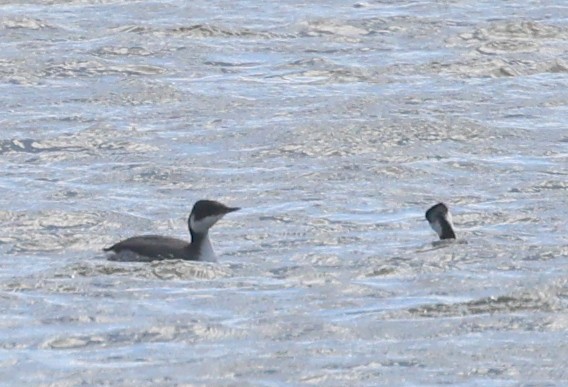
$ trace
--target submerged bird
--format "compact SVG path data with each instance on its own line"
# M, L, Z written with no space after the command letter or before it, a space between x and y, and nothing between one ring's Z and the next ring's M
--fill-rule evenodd
M441 240L450 239L457 239L453 228L452 217L447 206L443 203L438 203L427 210L425 216L433 230L438 234Z
M199 200L194 205L188 219L188 226L191 237L191 242L174 238L155 235L148 235L131 237L102 250L111 251L119 255L131 256L123 259L114 256L115 260L144 260L148 261L170 259L177 259L215 262L216 258L208 234L209 229L226 214L241 209L237 207L228 207L218 201L204 200ZM144 257L147 259L132 259L132 255L138 258Z

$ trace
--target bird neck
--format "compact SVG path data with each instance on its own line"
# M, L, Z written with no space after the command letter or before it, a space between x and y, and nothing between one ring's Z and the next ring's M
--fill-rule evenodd
M191 240L191 249L195 251L199 261L203 261L216 262L216 257L214 252L209 238L208 231L200 233L196 232L190 228Z
M451 222L445 217L441 217L439 220L441 231L440 235L440 239L455 239L456 237Z

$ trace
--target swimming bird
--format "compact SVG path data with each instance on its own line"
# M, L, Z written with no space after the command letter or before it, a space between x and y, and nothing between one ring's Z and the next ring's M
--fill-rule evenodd
M154 235L135 236L119 242L103 250L107 252L111 251L115 253L114 260L133 260L147 261L171 259L178 259L196 261L204 261L215 262L216 258L208 234L209 229L226 214L241 209L237 207L229 207L219 202L210 200L199 200L194 205L188 219L188 226L191 237L191 242L174 238ZM123 259L119 255L123 255Z
M433 230L438 234L441 240L450 239L456 239L456 236L453 227L452 217L447 206L443 203L438 203L430 208L426 211L425 216Z

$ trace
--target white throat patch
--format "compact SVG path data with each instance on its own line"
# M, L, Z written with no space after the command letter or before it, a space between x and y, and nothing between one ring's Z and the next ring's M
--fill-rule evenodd
M224 214L220 215L207 216L199 220L195 220L194 215L190 215L190 228L195 232L200 233L204 233L208 231L212 226L224 216Z
M442 234L442 228L440 223L438 219L435 219L431 224L431 226L436 233L437 233L440 238Z
M438 235L440 237L442 237L443 231L442 225L441 224L439 218L436 218L431 224L431 226ZM446 220L448 223L451 229L453 229L453 223L451 214L448 212L446 215Z
M199 261L210 262L217 262L217 258L214 252L210 241L208 237L206 237L202 242L201 248L200 250Z

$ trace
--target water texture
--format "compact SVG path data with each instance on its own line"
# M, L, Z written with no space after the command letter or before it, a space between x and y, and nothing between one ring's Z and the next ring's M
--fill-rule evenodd
M333 385L561 385L567 383L568 275L568 132L564 125L568 111L568 5L563 1L333 1L322 2L190 1L37 0L0 2L0 218L0 380L7 385L59 386L88 385ZM225 218L211 232L219 264L174 261L145 263L109 262L100 249L128 236L148 233L187 238L186 219L193 203L205 197L244 209ZM439 200L450 204L460 243L434 244L436 236L423 219L424 211Z

